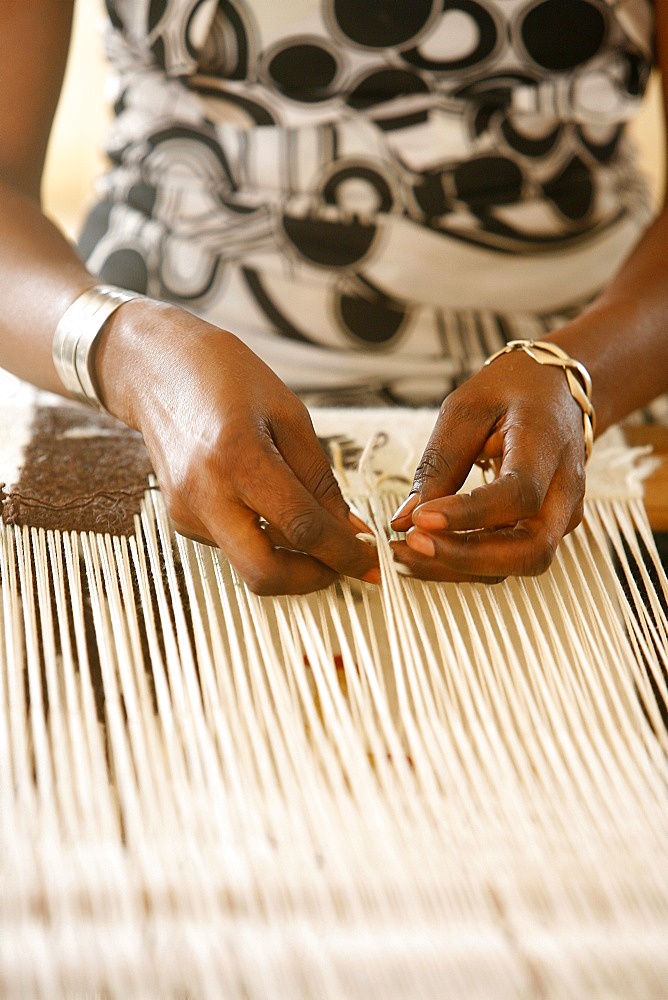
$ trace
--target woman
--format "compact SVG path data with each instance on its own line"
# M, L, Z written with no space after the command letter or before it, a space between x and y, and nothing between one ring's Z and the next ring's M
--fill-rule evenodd
M668 10L645 2L612 6L600 0L414 0L304 0L283 6L257 0L110 1L110 55L118 83L117 119L108 145L113 164L80 242L88 268L39 210L39 189L44 153L65 62L73 3L8 0L0 8L2 261L5 295L0 323L0 364L44 389L72 393L77 387L53 366L52 343L87 329L92 398L143 435L177 529L220 546L253 590L302 593L324 586L341 573L376 582L379 570L337 488L302 404L293 392L325 387L346 400L369 384L379 398L411 403L445 399L410 496L392 522L407 538L394 543L395 558L420 579L486 581L545 570L560 540L583 516L585 441L593 429L592 402L599 432L668 389L668 213L651 221L623 127L641 94L656 44L660 65L668 61ZM97 273L105 283L146 292L146 298L107 300L108 319L95 329ZM498 477L469 496L455 495L475 461L494 461ZM546 348L520 346L479 367L507 341L540 341Z

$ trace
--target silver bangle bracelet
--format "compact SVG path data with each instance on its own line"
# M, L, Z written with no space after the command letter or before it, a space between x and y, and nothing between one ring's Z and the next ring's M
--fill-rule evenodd
M118 307L129 300L143 297L138 293L129 292L114 286L98 285L85 291L69 306L57 324L52 347L53 361L58 375L65 389L77 399L99 410L104 410L94 380L91 363L93 347L107 320Z

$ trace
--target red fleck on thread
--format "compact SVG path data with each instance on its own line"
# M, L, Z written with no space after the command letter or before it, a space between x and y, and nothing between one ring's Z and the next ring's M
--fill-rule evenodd
M345 664L342 655L337 653L338 654L334 654L333 661L334 667L337 672L345 672ZM305 653L303 659L304 666L311 668L311 665L308 656ZM358 670L357 664L354 664L354 668L357 672Z
M405 760L412 771L414 769L414 763L412 757L408 754L405 755ZM393 755L387 752L386 757L387 760L390 764L393 760Z

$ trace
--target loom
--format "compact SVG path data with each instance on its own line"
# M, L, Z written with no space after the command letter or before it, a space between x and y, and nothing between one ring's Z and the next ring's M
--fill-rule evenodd
M315 428L331 450L345 493L375 528L383 576L381 589L346 581L308 598L258 598L247 590L219 552L173 534L156 484L146 479L138 441L107 419L53 405L17 389L3 404L5 507L0 544L0 993L4 999L141 998L279 1000L418 1000L422 998L659 999L668 993L668 854L666 811L668 581L658 560L642 503L642 456L610 434L597 443L591 463L585 521L562 543L554 567L539 579L509 580L499 586L422 584L396 575L387 544L386 525L434 420L430 412L404 416L399 438L393 413L316 411ZM72 446L110 448L119 436L132 477L94 490L84 479L47 496L40 470ZM51 443L33 440L38 412L50 419ZM24 477L28 452L37 471L30 484Z

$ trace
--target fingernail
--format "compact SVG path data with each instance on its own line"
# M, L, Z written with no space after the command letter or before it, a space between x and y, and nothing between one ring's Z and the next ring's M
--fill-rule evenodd
M373 547L377 547L377 540L375 536L367 531L363 532L358 532L355 536L357 539Z
M358 532L365 533L369 533L369 526L360 516L356 510L349 505L349 519L351 523L356 529Z
M407 565L402 563L394 562L394 569L397 574L407 577L414 577L413 569Z
M445 530L447 527L447 520L444 514L429 509L417 511L413 519L415 524L419 527L427 531L440 530Z
M406 541L410 548L423 555L433 558L436 552L434 542L432 538L413 527L406 536Z
M420 500L420 497L418 493L412 493L399 507L391 518L390 520L393 521L411 514L418 504Z
M374 567L369 570L363 575L362 580L367 583L375 585L379 585L382 579L380 567Z

